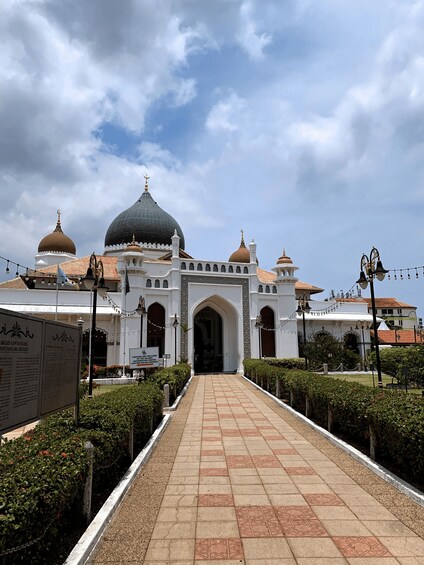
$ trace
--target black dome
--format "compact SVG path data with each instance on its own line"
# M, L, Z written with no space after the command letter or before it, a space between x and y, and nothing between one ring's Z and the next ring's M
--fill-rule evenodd
M160 208L151 196L149 192L146 190L133 206L124 211L117 216L110 225L105 236L105 247L110 246L123 244L132 242L134 237L136 242L145 243L162 244L171 245L171 239L176 229L180 239L180 248L184 250L185 246L184 236L180 227L176 220L166 212Z

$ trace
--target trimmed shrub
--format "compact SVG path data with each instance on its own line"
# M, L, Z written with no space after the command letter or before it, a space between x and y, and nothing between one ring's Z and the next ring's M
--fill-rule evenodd
M398 392L385 390L381 392L367 410L368 418L376 437L377 454L380 459L389 464L395 464L396 469L401 469L403 475L422 484L424 475L424 403L423 398L413 394L403 394Z
M409 372L408 379L408 383L414 383L421 387L424 387L424 345L419 345L408 347L395 347L380 349L380 358L382 371L387 374L397 379L399 384L405 384L405 377L403 373L403 368L408 368ZM375 351L370 356L371 360L375 363Z
M170 388L170 395L172 400L175 400L189 379L191 374L191 367L187 364L180 363L176 365L156 371L146 377L148 381L153 382L159 386L162 390L165 384L168 384Z
M290 400L293 408L304 414L308 398L308 416L323 427L327 427L329 408L332 413L332 430L364 445L369 436L370 425L375 435L377 447L377 458L388 464L394 464L398 473L406 479L423 482L424 472L424 398L414 395L390 390L374 389L358 383L353 383L304 371L271 367L264 361L246 359L244 363L246 376L265 388L264 383L271 382L274 388L278 378L280 385L280 398Z
M95 447L94 466L94 495L107 487L109 491L115 486L116 474L113 470L123 461L128 464L129 430L134 423L135 447L140 449L162 416L163 395L159 388L150 382L139 386L126 386L97 397L80 401L80 425L75 425L72 410L66 410L53 415L40 422L34 430L17 439L3 444L0 449L0 556L8 563L45 563L50 550L56 545L71 514L80 515L82 498L87 471L87 456L84 446L86 441L91 441ZM11 549L39 538L39 542L34 543L19 551L6 553Z

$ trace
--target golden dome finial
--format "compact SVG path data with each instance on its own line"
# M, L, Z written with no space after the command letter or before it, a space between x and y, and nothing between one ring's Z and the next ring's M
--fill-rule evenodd
M244 229L241 229L241 244L242 244L246 243L244 241Z
M57 211L57 223L56 227L54 231L57 232L62 232L61 225L61 212L59 208Z
M148 185L148 181L150 178L147 174L147 172L144 176L145 180L145 192L148 192L149 189Z

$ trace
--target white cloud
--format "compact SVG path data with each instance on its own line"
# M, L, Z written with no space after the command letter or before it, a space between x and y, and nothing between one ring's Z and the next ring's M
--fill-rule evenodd
M245 0L240 7L240 26L237 34L237 38L241 46L253 60L259 60L263 58L264 50L272 41L272 36L264 32L260 32L258 29L256 14L254 12L254 5L252 0ZM257 11L260 13L260 7Z
M221 100L212 107L207 117L206 126L210 131L217 131L234 132L240 129L240 119L244 109L246 108L246 102L235 93L231 92L226 98Z

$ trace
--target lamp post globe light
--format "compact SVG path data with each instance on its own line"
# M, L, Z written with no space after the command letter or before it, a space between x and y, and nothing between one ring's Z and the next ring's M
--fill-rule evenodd
M95 341L96 321L97 299L97 291L102 297L106 295L108 288L105 284L103 264L102 261L97 259L95 253L92 253L89 260L89 264L86 275L82 280L82 282L86 289L93 292L92 311L92 321L90 341L90 346L91 352L89 362L89 381L88 396L92 397L94 365L94 351Z
M378 379L378 387L382 388L383 384L382 379L377 328L376 311L374 289L374 278L380 281L384 280L385 276L388 271L383 267L379 252L374 246L369 255L363 254L360 263L360 275L357 283L362 289L366 289L369 282L370 286L371 302L373 321L373 328L375 341L377 373Z
M179 323L178 318L176 313L175 313L173 322L172 323L172 324L174 328L174 363L176 366L177 362L177 330Z
M303 330L303 344L304 348L305 368L307 371L308 367L308 360L306 348L307 343L306 340L306 332L305 313L308 313L312 310L308 302L306 294L304 295L298 299L298 307L296 311L298 314L302 314Z
M144 347L143 346L142 344L143 338L143 321L145 314L146 316L147 311L145 307L145 299L141 296L140 295L136 311L140 316L140 348Z
M258 315L256 318L255 323L255 327L259 328L258 329L259 341L259 359L263 358L262 357L262 331L263 323L261 315Z

